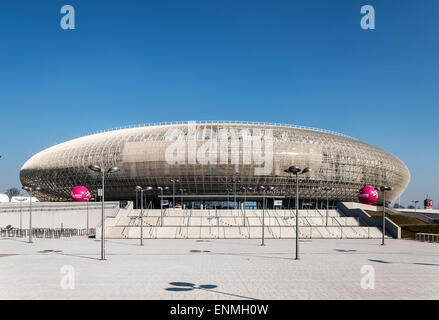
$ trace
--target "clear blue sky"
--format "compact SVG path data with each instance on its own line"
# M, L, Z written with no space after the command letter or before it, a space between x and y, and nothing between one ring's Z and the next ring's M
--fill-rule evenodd
M60 142L99 130L133 124L174 120L248 120L292 123L338 131L390 151L406 163L412 173L412 180L401 201L405 206L411 199L423 200L427 193L439 204L438 142L439 62L439 2L435 0L410 1L328 0L299 1L285 0L248 1L230 0L121 1L75 0L52 1L2 0L0 4L0 83L1 129L0 192L11 186L20 186L18 176L21 165L36 152ZM360 28L360 7L366 4L374 5L376 12L376 30L365 31ZM76 8L76 30L62 30L60 26L60 8L68 3Z

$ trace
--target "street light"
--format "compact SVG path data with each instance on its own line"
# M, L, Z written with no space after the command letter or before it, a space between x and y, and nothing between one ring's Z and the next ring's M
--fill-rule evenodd
M304 174L312 171L312 168L308 167L304 168L303 171L300 167L294 165L283 171L287 173L295 174L296 178L296 255L295 259L298 260L299 258L299 219L298 221L299 213L298 209L299 207L299 192L298 175L300 174Z
M141 188L143 187L137 186L136 185L136 190L139 191L140 191L141 200L141 204L140 221L140 246L143 246L143 215L144 205L143 201L144 197L143 198L144 191L148 191L153 189L152 188L151 186L146 187L146 189Z
M186 189L182 188L179 189L179 190L181 193L181 208L182 210L184 205L183 202L183 194L185 190L186 192Z
M174 179L169 180L173 183L173 207L175 210L175 183L180 181L177 179L174 180Z
M144 191L142 187L138 186L136 186L136 191L140 193L141 202L140 200L141 205L140 220L140 246L143 246L143 191Z
M244 186L242 186L242 188L244 191L244 201L243 206L244 222L244 227L245 225L245 218L246 206L246 202L247 188Z
M101 259L99 260L105 260L105 243L104 245L105 237L105 217L104 213L105 191L105 174L108 174L117 172L121 169L120 168L116 166L114 166L108 169L101 168L98 164L93 164L87 167L94 172L101 173L102 175L102 194L101 198L102 202L101 219Z
M420 201L416 200L413 200L410 202L412 202L416 205L414 206L415 208L415 213L417 208L417 203Z
M329 203L328 192L333 190L333 188L331 187L323 187L322 190L325 191L326 191L326 228L328 225L328 221L329 207Z
M31 243L33 242L32 239L32 192L41 190L42 189L38 186L34 187L25 186L21 187L28 192L30 196L29 216L29 241L27 242Z
M251 191L254 189L251 187L243 187L245 191L244 200L244 221L243 225L245 228L246 224L246 198L247 190Z
M22 231L22 202L27 200L25 199L27 198L16 198L16 200L20 202L20 234Z
M263 202L262 219L262 239L261 246L265 246L264 239L265 219L266 201L265 197L266 195L266 189L264 186L260 186L259 189L263 191ZM271 186L267 188L269 189L267 190L273 191L275 187Z
M162 228L163 224L163 192L164 190L168 190L170 188L166 187L165 188L161 187L158 187L158 188L161 192L160 206L161 210L161 216L160 225Z
M135 190L136 198L135 206L137 209L138 205L138 193L139 191L136 186Z
M87 211L86 209L87 214L86 219L86 232L88 236L89 232L89 208L88 206L89 198L84 197L84 198L81 199L86 202L86 207Z
M233 178L232 181L234 184L234 209L237 209L238 205L237 207L237 198L236 183L239 182L240 182L240 180L235 178Z
M262 239L261 246L264 246L264 233L265 223L264 225L265 217L265 191L266 191L264 186L260 186L259 189L263 191L263 198L262 215Z
M385 243L385 210L386 206L385 197L385 192L393 190L393 188L389 186L382 186L379 188L383 193L383 207L382 224L382 245L386 244Z

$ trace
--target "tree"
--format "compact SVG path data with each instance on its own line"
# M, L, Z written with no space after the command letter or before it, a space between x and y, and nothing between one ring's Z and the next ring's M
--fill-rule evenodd
M408 209L414 209L416 208L412 205L410 205L409 204Z
M9 198L11 202L12 197L21 195L21 190L17 188L13 188L15 187L11 188L10 188L6 190L6 194Z
M393 207L394 208L398 209L398 208L402 209L406 208L405 207L397 203L395 203Z

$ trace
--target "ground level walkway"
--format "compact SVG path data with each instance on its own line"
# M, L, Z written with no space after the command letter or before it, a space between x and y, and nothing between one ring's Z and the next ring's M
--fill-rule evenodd
M36 239L32 245L19 238L0 238L0 299L7 299L439 299L439 245L406 240L388 239L386 246L380 246L380 239L327 239L300 240L301 260L294 260L294 240L266 240L266 246L260 246L260 241L255 239L245 240L193 240L189 239L173 240L144 240L144 246L140 248L138 240L106 240L107 260L99 261L100 240L77 237L56 239Z

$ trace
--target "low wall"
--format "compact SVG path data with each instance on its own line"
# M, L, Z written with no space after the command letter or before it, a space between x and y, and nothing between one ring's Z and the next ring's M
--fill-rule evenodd
M32 228L76 228L81 229L87 227L87 209L89 220L89 228L97 228L101 220L101 202L89 203L87 208L87 203L44 203L32 204ZM17 203L9 203L8 205L2 204L0 207L0 227L5 228L8 224L15 228L29 229L29 205L24 205ZM119 210L119 202L105 202L105 216L115 216Z
M373 217L368 214L365 210L369 210L374 211L382 210L382 207L371 206L358 203L348 202L337 202L337 208L341 211L347 216L358 217L364 221L367 225L371 226L382 227L382 217ZM401 228L392 221L386 217L385 225L386 227L386 231L390 234L395 238L401 238Z
M106 215L105 224L105 234L106 234L109 227L111 227L115 226L118 221L121 217L126 217L133 209L133 202L131 201L130 200L125 208L121 208L116 212L114 212L111 216L110 214ZM96 238L100 238L101 236L101 224L99 219L99 224L96 228Z

